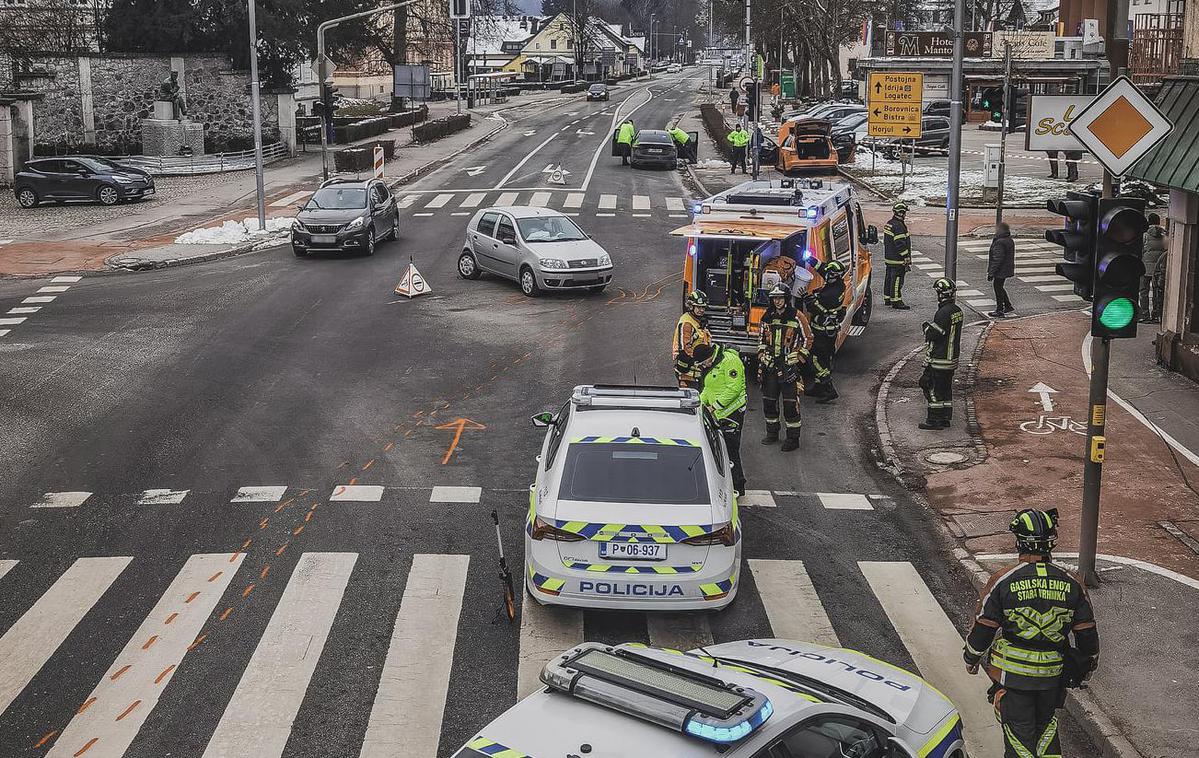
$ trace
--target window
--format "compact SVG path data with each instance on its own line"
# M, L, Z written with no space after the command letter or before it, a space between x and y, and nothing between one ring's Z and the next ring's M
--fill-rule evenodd
M709 504L709 499L702 447L645 443L571 443L568 449L558 496L560 500L621 503L689 504Z
M380 205L385 204L389 196L389 192L383 184L380 183L376 183L371 186L372 197L375 204Z
M319 189L308 201L307 208L326 209L361 209L366 207L366 189L361 187L346 187L332 186Z
M885 744L880 734L870 725L848 716L826 715L795 727L761 756L772 758L826 758L833 756L848 758L886 758Z
M838 220L832 221L832 228L833 242L836 258L843 260L847 260L850 247L850 224L848 214Z
M586 239L586 235L568 218L555 216L522 218L517 222L523 239L527 242L561 242L578 241Z
M499 218L499 214L494 212L485 212L478 221L476 227L477 232L489 237L495 237L494 233L496 222Z
M556 50L557 48L557 39L551 39L550 42L550 49L552 50Z
M76 173L84 168L84 166L78 162L71 160L59 160L58 162L59 166L57 170L63 173Z
M553 462L560 447L568 423L571 406L568 401L559 411L554 424L546 451L544 463L545 470L548 471Z
M516 236L515 229L511 220L505 216L500 216L495 237L500 240L509 239L515 240Z

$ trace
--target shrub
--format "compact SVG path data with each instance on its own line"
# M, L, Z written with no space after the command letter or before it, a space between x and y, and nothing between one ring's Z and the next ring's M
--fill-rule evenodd
M444 137L470 127L471 123L471 114L465 113L446 117L427 122L413 129L413 137L415 141L423 143L430 142Z

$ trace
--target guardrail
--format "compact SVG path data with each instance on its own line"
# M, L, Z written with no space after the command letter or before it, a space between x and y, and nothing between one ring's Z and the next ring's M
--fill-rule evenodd
M255 150L250 150L193 156L114 156L114 160L125 165L143 169L154 175L193 175L252 169L255 164ZM286 145L282 142L263 146L263 164L271 163L290 156L290 152Z

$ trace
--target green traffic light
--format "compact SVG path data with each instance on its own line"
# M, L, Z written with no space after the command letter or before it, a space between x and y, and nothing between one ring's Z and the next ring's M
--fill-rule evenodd
M1104 305L1099 315L1099 323L1108 329L1117 330L1127 327L1132 321L1135 315L1135 306L1129 298L1119 297Z

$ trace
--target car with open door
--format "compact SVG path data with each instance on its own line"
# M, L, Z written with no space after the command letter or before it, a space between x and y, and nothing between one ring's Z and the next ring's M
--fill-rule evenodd
M787 121L782 124L778 135L779 145L775 164L777 169L788 177L803 174L835 174L840 161L838 152L831 138L831 122L825 119L800 119Z

